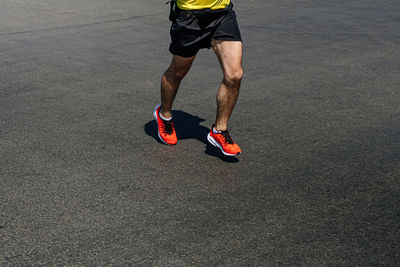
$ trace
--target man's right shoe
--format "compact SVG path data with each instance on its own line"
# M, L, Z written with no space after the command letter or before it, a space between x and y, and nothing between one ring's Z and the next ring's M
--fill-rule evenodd
M173 124L172 120L168 121L162 119L159 114L161 107L161 105L157 105L154 110L153 114L156 120L158 131L158 136L163 143L170 145L175 145L177 142L177 138L175 130Z
M213 125L211 130L207 137L207 139L211 144L220 149L223 154L229 156L235 156L240 154L241 150L239 146L234 142L230 136L228 131L219 131L218 133L214 133L213 131L214 127L214 125Z

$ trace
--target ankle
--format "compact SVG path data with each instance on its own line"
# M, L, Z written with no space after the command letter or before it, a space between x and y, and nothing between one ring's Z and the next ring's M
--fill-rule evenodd
M227 126L225 126L221 125L223 126L215 124L213 127L213 130L220 132L221 131L225 131L227 130Z
M161 111L163 110L160 110L159 112L159 116L162 117L160 118L166 121L168 121L172 119L172 115L171 112L165 113Z

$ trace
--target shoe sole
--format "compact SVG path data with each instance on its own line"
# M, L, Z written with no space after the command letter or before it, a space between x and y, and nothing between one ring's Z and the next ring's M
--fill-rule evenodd
M153 114L156 120L157 128L158 136L161 141L167 145L173 146L174 145L176 144L170 144L163 140L160 135L158 124L158 120L157 111L156 113L157 109L161 106L159 105L157 105L153 111Z
M225 152L221 146L210 134L210 132L207 136L207 140L214 146L220 149L223 154L227 156L235 156L240 155L240 152L236 154L232 154Z

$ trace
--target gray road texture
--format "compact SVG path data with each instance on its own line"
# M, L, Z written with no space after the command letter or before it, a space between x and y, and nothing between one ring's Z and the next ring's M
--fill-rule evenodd
M216 58L210 50L201 51L188 77L184 80L174 107L175 124L180 139L177 146L169 147L159 143L156 138L152 109L159 101L160 77L170 61L168 9L164 1L92 0L1 0L0 8L0 265L107 265L172 266L316 266L327 265L354 266L399 265L400 227L400 76L400 2L396 0L331 0L260 0L236 1L235 6L244 39L245 76L239 101L230 122L231 134L245 152L236 160L224 157L206 143L206 135L215 117L215 97L221 74Z

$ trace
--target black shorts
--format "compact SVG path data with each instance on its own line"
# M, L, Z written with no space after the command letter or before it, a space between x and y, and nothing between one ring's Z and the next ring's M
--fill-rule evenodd
M184 57L193 57L202 48L210 48L212 40L242 41L240 32L235 13L232 8L233 7L232 3L225 8L220 10L181 10L176 7L176 10L173 19L170 32L171 38L171 42L169 50L173 55L178 55Z

